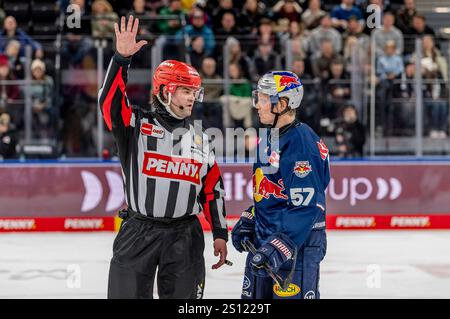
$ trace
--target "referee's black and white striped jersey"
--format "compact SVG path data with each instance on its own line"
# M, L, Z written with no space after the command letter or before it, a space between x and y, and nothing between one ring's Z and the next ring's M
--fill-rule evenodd
M116 54L110 62L103 85L99 92L99 105L106 123L115 138L118 148L124 182L126 204L133 210L147 216L165 218L175 218L203 212L212 229L214 238L220 238L227 239L227 227L225 217L224 192L223 183L213 152L209 150L208 138L201 127L187 121L182 128L173 129L167 125L161 117L156 113L145 112L136 107L131 107L125 92L128 68L131 59L124 58Z

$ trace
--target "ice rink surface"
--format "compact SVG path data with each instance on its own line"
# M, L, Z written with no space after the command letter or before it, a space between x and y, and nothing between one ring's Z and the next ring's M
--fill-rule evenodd
M322 298L450 298L450 231L421 231L328 231L328 253L322 263L320 289ZM106 291L109 265L115 233L0 233L0 298L106 298ZM237 253L229 242L229 259L235 263L232 267L224 266L218 270L211 270L211 266L217 259L212 252L212 239L210 234L205 234L206 248L205 255L207 270L205 298L221 298L226 299L239 298L241 286L245 255Z

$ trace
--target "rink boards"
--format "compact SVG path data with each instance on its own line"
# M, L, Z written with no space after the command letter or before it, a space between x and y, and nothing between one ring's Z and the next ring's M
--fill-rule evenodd
M0 164L0 179L4 182L0 192L0 232L23 231L27 232L44 231L113 231L118 229L120 221L116 216L117 210L124 206L124 198L121 169L117 162L73 161L55 162L40 162L10 162ZM327 190L327 229L450 229L450 161L440 160L419 161L411 160L368 160L364 161L332 161L331 168L332 179ZM251 205L253 189L251 164L220 164L226 195L226 208L231 228L241 211ZM202 224L208 229L207 224L201 215Z

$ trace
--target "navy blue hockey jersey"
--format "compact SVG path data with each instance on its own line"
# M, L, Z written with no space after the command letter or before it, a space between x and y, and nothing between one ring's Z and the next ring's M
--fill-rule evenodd
M326 208L325 191L330 181L328 149L313 130L306 124L296 121L284 130L280 128L279 133L261 137L258 146L257 159L253 169L253 176L254 210L256 224L257 246L273 233L281 232L287 235L300 247L306 241L312 229L324 229Z

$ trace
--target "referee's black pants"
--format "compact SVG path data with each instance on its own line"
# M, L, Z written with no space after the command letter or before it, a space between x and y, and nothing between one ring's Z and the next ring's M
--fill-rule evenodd
M157 278L157 285L159 298L164 299L172 298L177 299L198 299L203 297L203 293L205 278L204 245L204 237L201 225L196 216L188 216L176 219L150 218L134 212L122 212L123 221L119 232L115 239L113 246L113 255L110 265L108 289L108 298L153 298L153 290L155 274Z

